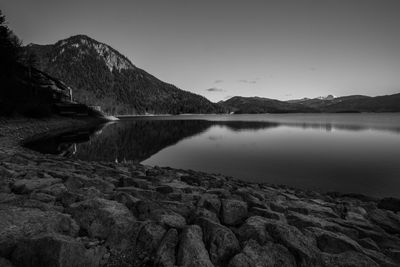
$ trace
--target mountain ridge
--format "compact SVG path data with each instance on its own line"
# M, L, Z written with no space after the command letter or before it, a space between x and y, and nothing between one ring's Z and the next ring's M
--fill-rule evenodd
M397 94L387 95L373 97L362 95L352 95L339 97L315 98L306 98L295 100L284 101L260 97L246 97L236 96L224 101L218 102L230 111L236 113L343 113L348 112L352 113L357 112L400 112L400 93Z
M31 44L25 47L27 51L37 55L39 68L66 82L74 88L74 98L82 103L99 106L107 113L122 115L131 114L144 114L148 113L155 114L210 113L216 113L221 111L221 107L202 96L181 89L171 84L164 82L147 72L134 65L130 60L115 49L86 35L75 35L52 44L44 45Z

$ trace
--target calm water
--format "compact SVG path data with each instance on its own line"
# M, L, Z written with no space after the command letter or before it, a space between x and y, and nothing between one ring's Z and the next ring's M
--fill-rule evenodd
M176 168L190 169L223 174L236 177L244 180L288 185L296 187L330 191L360 193L375 196L393 196L400 197L400 114L302 114L264 115L211 115L134 118L122 120L116 123L101 126L77 133L73 132L57 136L32 145L34 149L48 153L55 153L86 160L109 161L116 161L130 160L148 165L168 166Z

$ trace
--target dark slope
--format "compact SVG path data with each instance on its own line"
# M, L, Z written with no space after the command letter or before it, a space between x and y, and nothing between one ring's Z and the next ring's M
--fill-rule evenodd
M189 113L214 113L219 111L218 106L201 96L179 89L173 85L164 82L132 64L128 59L109 46L83 35L77 35L58 42L52 45L37 45L33 44L26 46L27 50L36 54L39 60L39 68L64 81L73 87L74 99L80 102L90 105L100 105L104 111L113 114L137 114L152 113L159 114L168 113L172 114Z
M14 68L13 73L13 79L7 81L3 79L0 79L1 88L0 91L0 116L5 116L22 115L32 117L40 117L49 116L56 113L56 106L59 104L70 104L70 88L61 81L52 77L45 73L34 68L28 68L21 64L17 64Z

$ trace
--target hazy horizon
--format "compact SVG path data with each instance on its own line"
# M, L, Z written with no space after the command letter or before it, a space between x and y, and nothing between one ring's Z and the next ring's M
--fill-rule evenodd
M360 94L373 96L400 93L400 16L400 2L392 0L378 1L369 0L337 1L317 1L313 0L293 1L177 1L112 1L52 1L4 0L0 6L6 17L10 27L25 43L50 44L73 35L83 34L109 45L130 59L134 64L159 78L180 88L202 95L215 102L234 96L256 96L284 100L331 95L338 96Z

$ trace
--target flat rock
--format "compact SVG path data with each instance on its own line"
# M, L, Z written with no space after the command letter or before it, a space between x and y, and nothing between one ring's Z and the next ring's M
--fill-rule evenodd
M286 216L287 222L291 225L295 226L300 229L308 227L315 227L328 230L335 232L343 233L353 238L358 238L358 231L354 229L341 226L333 222L328 221L322 218L316 217L312 215L305 215L300 213L289 211Z
M58 183L62 181L61 179L49 178L38 178L34 179L22 179L16 180L12 186L12 190L16 193L21 194L27 194L32 192L32 191Z
M69 178L68 178L65 184L66 187L71 190L75 190L86 187L93 187L99 190L100 192L105 193L112 193L115 188L115 186L111 183L99 178L93 177L90 178L82 175L75 175Z
M256 215L270 219L280 220L281 219L281 215L278 213L271 210L267 208L265 208L252 207L249 212L250 214L255 215Z
M233 257L228 266L231 267L251 267L255 266L260 267L283 266L288 267L294 266L293 267L297 266L294 256L282 245L276 244L269 242L262 246L255 241L250 239L245 245L242 252Z
M324 266L329 267L358 267L362 266L369 267L377 267L381 266L367 256L358 252L352 251L348 251L338 254L333 254L323 253L322 255L322 259Z
M326 217L337 218L339 217L334 211L331 207L328 207L316 204L303 201L288 201L283 205L286 205L288 210L294 211L300 213L307 215L313 215L319 217Z
M55 196L58 199L60 199L63 193L64 193L68 190L67 189L64 184L60 183L57 183L40 189L39 188L38 192L47 194Z

